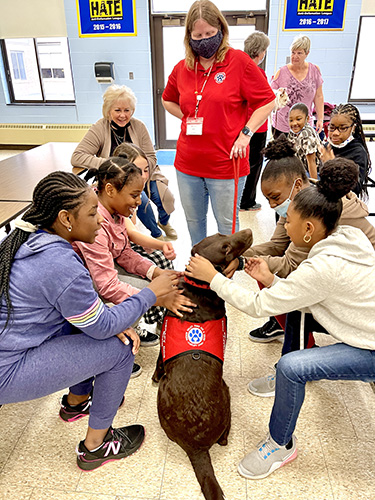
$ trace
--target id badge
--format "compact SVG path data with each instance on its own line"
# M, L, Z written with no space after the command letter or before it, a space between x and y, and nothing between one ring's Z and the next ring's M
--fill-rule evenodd
M186 135L202 135L203 131L203 117L195 117L197 118L192 117L188 117L186 120Z

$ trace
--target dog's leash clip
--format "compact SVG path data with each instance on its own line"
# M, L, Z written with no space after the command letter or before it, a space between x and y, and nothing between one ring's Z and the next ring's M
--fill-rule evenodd
M196 352L195 351L192 355L192 359L195 360L199 360L201 358L200 353Z

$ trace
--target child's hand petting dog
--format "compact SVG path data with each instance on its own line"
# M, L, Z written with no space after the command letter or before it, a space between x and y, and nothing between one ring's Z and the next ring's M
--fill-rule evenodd
M256 257L252 257L247 259L245 266L245 272L253 278L262 283L265 287L269 287L273 283L274 275L270 271L266 262L261 258Z
M210 283L215 275L218 273L210 261L203 257L197 254L196 254L190 258L188 266L186 268L185 274L189 277L197 279Z
M175 290L162 297L158 298L157 305L158 305L166 308L177 316L179 317L183 317L183 312L187 312L192 313L193 311L192 307L198 306L188 298L183 295L183 289L179 290Z

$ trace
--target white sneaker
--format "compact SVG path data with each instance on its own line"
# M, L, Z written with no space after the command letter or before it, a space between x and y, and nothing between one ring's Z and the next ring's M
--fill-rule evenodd
M293 460L297 457L297 439L293 434L292 439L292 445L289 450L284 446L279 445L268 435L266 439L262 441L257 445L257 449L245 456L240 463L238 467L238 471L240 475L248 479L261 479L266 477L272 473L272 472Z
M275 397L276 372L272 373L272 374L250 381L248 385L248 389L250 393L256 396L263 397Z

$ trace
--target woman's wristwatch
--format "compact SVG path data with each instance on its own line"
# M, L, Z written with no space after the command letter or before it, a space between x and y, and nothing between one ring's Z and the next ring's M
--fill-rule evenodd
M246 125L242 130L241 132L245 135L249 137L251 140L251 138L254 134L254 132L252 132Z
M238 256L237 259L238 257L239 264L237 270L238 271L244 270L246 262L246 258L242 256Z

